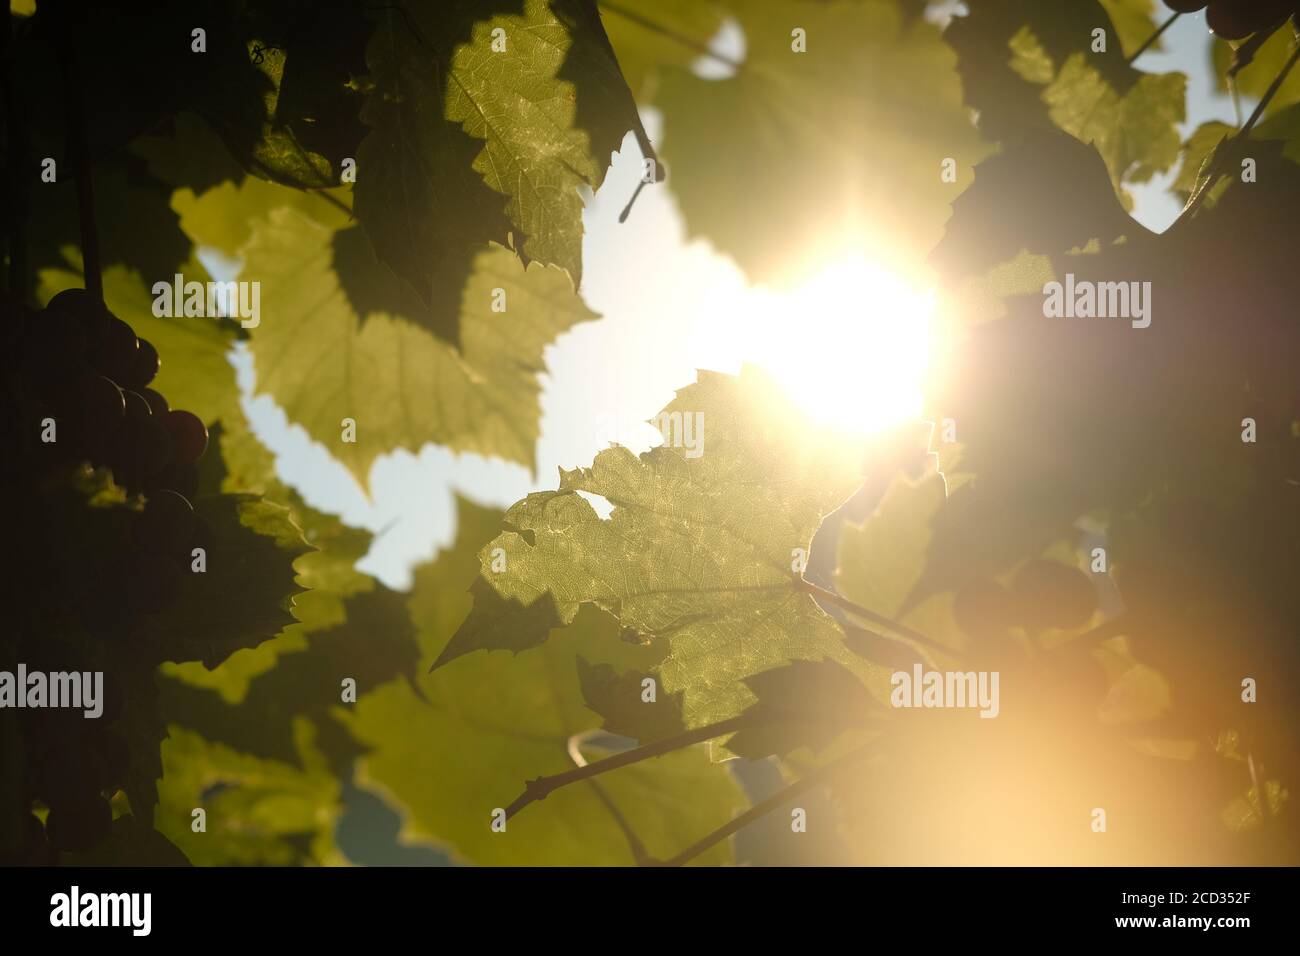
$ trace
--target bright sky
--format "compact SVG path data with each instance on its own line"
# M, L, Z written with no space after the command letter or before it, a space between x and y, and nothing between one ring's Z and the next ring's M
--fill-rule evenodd
M371 474L372 497L368 500L348 472L266 398L249 399L253 376L247 356L236 356L247 411L257 435L276 455L280 477L299 489L309 503L377 533L373 549L360 566L393 587L407 587L411 569L450 542L455 533L454 492L503 508L531 491L556 487L559 467L585 465L612 440L641 451L658 442L659 434L646 423L701 368L735 372L745 361L768 365L801 400L841 424L867 429L914 415L921 405L918 385L925 367L927 318L932 300L929 290L912 288L863 261L836 261L793 296L750 286L736 265L701 241L688 242L672 194L667 188L645 188L625 224L616 220L641 175L641 156L629 135L600 192L586 207L583 298L604 319L577 327L549 348L542 395L543 416L536 477L520 466L427 445L417 456L401 451L378 459ZM1190 76L1187 133L1206 120L1234 118L1230 100L1214 92L1203 13L1182 17L1166 34L1172 53L1146 53L1137 65L1154 73L1180 69ZM1151 229L1164 229L1178 213L1178 200L1163 191L1173 173L1137 190L1136 217ZM718 36L718 50L739 59L744 38L731 26ZM845 300L847 288L880 307L856 312ZM653 141L660 127L658 115L644 117Z

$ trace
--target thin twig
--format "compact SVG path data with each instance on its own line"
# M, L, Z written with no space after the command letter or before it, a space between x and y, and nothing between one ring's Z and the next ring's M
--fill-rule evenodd
M587 781L624 836L637 866L647 864L651 859L643 843L629 822L602 786L594 778ZM589 765L581 750L581 745L593 736L593 731L581 734L575 734L569 738L566 749L570 758L578 768Z
M676 855L666 861L651 861L649 865L671 867L681 866L703 853L718 843L784 805L797 796L822 784L854 763L875 751L877 742L873 741L806 775L772 796L760 802Z
M943 653L960 658L961 652L900 623L860 605L832 591L815 584L803 578L797 578L796 585L799 589L839 607L855 615L892 631L897 635Z
M312 194L318 196L348 215L350 219L354 218L354 213L351 207L344 203L332 194L328 192L317 190L311 190Z
M1269 28L1258 31L1254 34L1244 43L1233 50L1233 62L1226 74L1229 79L1235 78L1238 73L1252 62L1259 49L1288 21L1286 17Z
M1127 58L1126 62L1130 65L1152 46L1160 37L1182 14L1175 12L1162 23L1140 46L1132 55Z
M1189 201L1171 229L1189 220L1192 214L1201 204L1216 182L1229 156L1234 154L1245 141L1284 82L1300 58L1300 42L1297 41L1288 60L1275 78L1247 121L1235 135L1227 142L1226 147L1216 152L1210 169L1202 186Z
M575 782L583 780L724 735L732 733L757 721L751 713L738 716L616 754L598 761L547 777L539 777L527 782L523 793L505 809L506 817L510 818L531 804L544 799L556 790Z
M623 223L627 220L633 205L647 183L643 177L639 182L634 192L626 205L618 217L618 223Z

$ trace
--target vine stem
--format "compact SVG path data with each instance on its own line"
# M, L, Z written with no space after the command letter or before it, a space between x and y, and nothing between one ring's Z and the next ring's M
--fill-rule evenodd
M93 168L88 145L80 74L73 46L72 23L66 18L62 25L65 32L60 55L67 127L67 159L74 167L77 187L78 209L84 280L86 291L97 300L103 302L102 264L94 211Z
M636 865L646 865L652 859L635 830L603 787L594 778L586 781L623 834ZM568 741L566 751L577 768L587 766L588 762L582 752L582 745L601 731L589 731L571 736Z
M801 577L797 579L797 587L819 599L835 605L857 616L893 631L898 635L942 653L961 658L960 652L902 624L868 609L831 590L821 587Z
M352 208L332 194L322 189L310 189L306 191L332 205L348 216L351 221L355 216ZM255 157L250 160L250 165L260 172L267 181L278 185L279 183L272 170Z
M1127 58L1126 62L1131 65L1156 42L1157 42L1160 36L1183 14L1176 12L1169 17L1146 39L1132 55Z
M1191 216L1202 203L1216 182L1229 155L1236 153L1237 149L1245 140L1263 115L1264 111L1275 96L1300 58L1300 41L1297 41L1284 65L1272 82L1246 122L1229 141L1226 148L1216 153L1210 169L1202 186L1191 198L1171 229L1189 220Z
M549 776L536 778L526 783L524 792L505 809L506 819L510 818L533 803L544 799L556 790L573 783L590 778L720 736L732 733L756 722L752 715L743 714L738 716L628 750L592 763L586 763L567 771Z
M740 830L750 825L805 792L823 784L861 759L875 752L876 743L873 741L806 775L713 831L689 847L667 860L646 862L649 866L677 867L683 865Z

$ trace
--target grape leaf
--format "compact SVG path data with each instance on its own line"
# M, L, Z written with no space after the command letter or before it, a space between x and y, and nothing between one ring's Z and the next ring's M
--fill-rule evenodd
M156 827L196 865L336 865L346 862L334 842L334 830L341 813L339 780L315 750L315 738L307 722L299 720L295 728L295 739L304 766L295 766L244 754L178 726L172 726L162 752L165 771L161 784ZM195 833L192 812L198 807L206 812L206 830Z
M161 127L134 139L128 147L131 153L141 158L152 176L176 189L182 188L202 193L227 181L240 182L245 172L229 153L221 139L197 114L182 110Z
M1188 196L1197 188L1205 164L1213 155L1219 144L1234 133L1234 128L1229 124L1218 121L1208 121L1197 128L1183 145L1182 150L1183 159L1177 176L1169 189Z
M603 718L602 728L611 733L632 738L644 743L678 735L686 731L682 710L682 693L669 694L656 691L654 701L645 699L645 681L655 679L646 671L629 670L621 672L608 663L593 664L580 656L577 660L579 681L583 698L588 707Z
M1300 102L1275 112L1254 128L1251 135L1253 139L1271 141L1279 140L1285 143L1283 154L1296 163L1300 163Z
M857 676L833 660L797 661L759 673L743 680L756 699L743 715L752 722L724 740L729 752L752 759L787 754L804 746L819 752L844 731L862 727L881 714L880 705ZM588 707L603 717L602 729L646 743L675 736L686 731L682 705L683 693L657 694L649 701L644 693L649 673L635 669L621 672L609 664L593 664L578 657L579 682Z
M333 233L291 209L279 209L259 224L244 252L246 278L261 282L265 320L253 334L251 344L259 392L269 393L293 420L334 453L364 485L375 457L399 447L415 449L428 441L532 465L538 431L538 373L543 370L542 351L563 331L594 316L573 293L569 279L561 271L534 263L525 269L511 252L497 246L480 252L461 304L462 353L396 316L372 314L362 327L331 267ZM340 441L344 418L356 421L356 442ZM493 312L495 289L503 289L506 313Z
M506 833L491 832L491 813L517 796L526 779L574 766L568 754L571 737L593 730L598 718L583 706L577 671L578 656L622 669L644 667L656 657L654 650L618 640L611 620L589 609L543 647L519 659L495 654L466 658L418 679L424 701L406 684L393 683L361 698L346 721L350 731L373 751L362 759L357 778L405 808L404 840L433 840L452 849L459 858L479 864L542 865L613 865L633 862L622 832L590 783L564 788L509 821ZM744 801L725 767L710 763L705 747L695 747L601 777L598 785L653 855L666 858L725 822ZM410 604L425 662L436 658L470 604L465 589L478 573L474 550L499 525L500 513L460 500L456 543L433 562L417 569ZM725 842L700 859L721 864L731 857Z
M195 500L195 512L210 528L212 539L206 555L206 572L184 574L176 602L167 610L142 618L137 639L155 643L165 661L198 660L214 668L239 648L253 646L273 637L294 620L290 610L294 596L304 589L296 583L293 561L310 550L301 537L301 531L289 518L288 509L249 495L225 495Z
M362 103L356 78L365 72L364 49L372 24L360 7L345 3L326 12L319 6L266 7L246 11L247 22L243 26L251 68L244 81L259 90L260 96L243 98L231 109L225 96L220 108L207 108L206 115L243 163L253 174L297 188L321 188L336 184L343 159L355 157L364 129L357 117Z
M1273 33L1254 54L1253 59L1237 73L1234 80L1237 94L1247 101L1261 99L1283 69L1293 49L1294 35L1289 24L1283 24L1282 28ZM1234 63L1233 45L1216 37L1209 49L1217 87L1220 92L1229 92L1229 72ZM1282 83L1266 107L1264 115L1269 117L1300 101L1300 73L1293 69Z
M295 720L310 717L320 738L317 749L343 774L361 749L335 723L346 679L354 681L357 695L369 693L398 677L411 681L418 652L404 595L378 587L349 597L344 604L347 620L331 627L297 627L278 640L281 646L271 668L247 678L239 688L232 678L208 688L183 673L178 680L161 681L161 707L169 724L180 725L200 733L206 740L237 748L241 752L291 765L298 763L301 755L295 741ZM287 646L292 639L299 647Z
M286 54L279 50L263 50L256 42L249 42L249 54L256 74L240 74L249 89L235 104L222 104L216 108L205 104L197 108L224 141L232 154L251 173L285 185L303 189L324 188L337 184L337 175L326 157L305 148L289 125L279 120L277 115Z
M978 128L995 141L1047 122L1046 107L1038 87L1050 83L1061 65L1080 53L1099 75L1099 80L1121 98L1145 75L1126 62L1123 44L1115 42L1114 25L1107 32L1105 51L1093 52L1093 30L1111 25L1107 9L1097 0L1076 0L1063 4L1045 4L1035 0L984 0L971 6L969 14L954 19L943 37L957 53L965 103L978 111Z
M1111 23L1120 40L1125 57L1132 57L1138 49L1155 31L1157 26L1154 16L1158 0L1098 0L1109 16ZM1164 49L1163 38L1159 38L1147 49L1158 50Z
M225 181L201 191L188 187L176 189L171 203L179 215L182 229L195 245L212 247L231 259L238 260L243 247L250 239L258 222L276 208L287 207L301 210L304 215L330 228L343 228L351 220L345 209L350 199L350 189L301 191L253 177L246 177L241 181Z
M1081 54L1074 54L1062 64L1059 72L1042 93L1053 122L1079 140L1094 146L1103 157L1118 191L1125 182L1141 183L1174 165L1182 142L1178 129L1185 116L1186 77L1182 73L1143 74L1123 96L1105 82L1100 71Z
M252 493L289 508L292 519L314 550L295 560L298 581L309 590L296 597L292 612L296 622L273 639L238 651L212 671L196 662L163 665L162 673L196 687L216 690L227 704L237 704L247 697L251 680L273 668L281 655L307 650L309 633L343 625L347 619L345 600L374 587L373 579L355 569L355 564L370 550L371 533L344 525L339 518L315 510L275 477L274 458L255 437L242 415L235 419L226 418L211 435L209 450L202 460L200 493Z
M748 712L760 723L741 730L726 740L726 748L739 756L756 759L771 755L785 755L804 747L819 753L846 731L862 728L885 712L858 677L835 661L798 661L751 676L744 681L757 699Z
M706 236L756 280L791 280L847 245L864 246L870 258L909 267L940 238L950 202L971 179L970 167L986 153L961 102L961 89L952 54L934 25L920 20L906 24L895 0L769 3L758 0L737 0L728 6L746 35L746 60L733 77L707 80L680 68L665 71L653 104L664 113L663 154L691 236ZM792 52L793 26L806 30L807 52ZM955 183L942 181L944 158L955 159ZM780 229L755 229L755 222L781 223ZM719 164L719 150L729 158Z
M1006 144L1002 152L975 167L975 183L953 202L953 214L944 235L930 255L930 263L948 280L984 272L1024 251L1059 256L1096 238L1108 244L1120 236L1145 233L1144 229L1127 215L1116 199L1105 165L1095 150L1059 130L1049 128L1028 131ZM1044 208L1058 208L1060 215L1042 216Z
M577 286L581 279L581 186L600 187L610 155L626 130L642 128L594 11L584 0L519 0L489 4L424 2L383 12L366 56L375 82L361 117L371 129L359 151L356 211L380 256L432 306L440 288L456 289L469 269L465 249L493 241L505 244L511 231L523 256L566 269Z
M726 12L724 6L704 0L598 0L603 22L628 87L640 101L652 103L660 71L668 67L690 67L722 26Z
M925 569L931 546L930 527L948 498L943 477L934 473L914 483L899 476L889 488L875 512L860 526L846 525L840 534L836 578L836 590L857 604L903 623L942 644L952 644L959 649L962 639L953 631L949 599L945 596L930 597L919 606L915 589Z
M663 692L684 694L682 711L690 727L738 715L753 698L742 679L792 659L848 658L839 628L802 587L792 567L824 516L842 503L861 483L861 447L845 436L817 426L780 400L770 379L749 367L738 377L701 371L698 383L681 390L663 414L678 417L674 439L682 444L682 421L702 422L700 455L685 447L660 446L638 457L618 445L598 454L591 468L561 472L559 491L533 493L506 512L502 533L480 552L484 576L474 584L475 608L440 654L439 666L473 650L507 648L516 652L545 642L550 628L572 621L581 604L596 604L636 633L666 638L670 653L658 670ZM581 493L604 496L614 507L608 520L602 520Z

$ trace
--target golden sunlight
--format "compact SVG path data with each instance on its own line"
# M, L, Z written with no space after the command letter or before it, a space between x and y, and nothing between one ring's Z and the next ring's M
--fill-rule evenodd
M788 291L754 290L743 360L764 367L811 417L828 425L868 435L915 418L922 412L923 385L930 356L935 294L908 284L904 279L857 255L834 262L800 286Z

